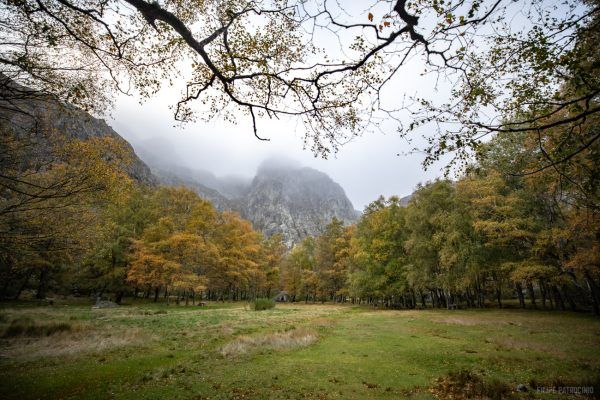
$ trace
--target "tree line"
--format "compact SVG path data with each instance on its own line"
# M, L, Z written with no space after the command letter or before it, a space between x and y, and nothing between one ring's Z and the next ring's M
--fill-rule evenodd
M426 165L451 152L458 156L458 179L433 181L418 188L407 207L396 197L374 201L354 226L346 227L334 220L320 237L308 238L287 252L278 235L266 239L236 214L219 212L191 191L181 188L143 187L124 172L130 156L127 149L111 137L67 141L59 132L38 132L38 120L28 133L3 111L29 117L27 102L61 99L92 110L110 101L96 85L97 69L73 65L70 57L31 58L30 46L49 49L47 55L69 48L84 55L117 53L107 68L125 62L139 79L134 80L143 92L153 92L162 79L146 70L179 53L183 45L164 16L177 17L180 8L129 0L136 10L138 32L118 27L113 36L110 24L102 22L104 11L75 6L80 2L16 2L2 6L10 20L0 33L14 50L5 51L0 80L0 277L0 298L16 298L30 289L41 299L50 291L68 294L113 294L118 302L124 295L188 299L239 300L272 295L276 289L285 289L295 301L354 301L391 306L482 307L493 302L502 307L513 295L521 306L600 310L600 151L598 52L598 1L593 0L561 17L543 12L541 29L535 22L525 37L519 32L497 37L487 53L460 50L443 65L465 77L447 104L438 107L425 100L416 102L425 108L413 115L409 130L435 123L438 136L427 140ZM340 100L332 90L333 99L299 114L324 115L318 111L336 109L325 116L336 123L316 124L314 149L327 153L323 140L335 137L339 127L361 127L353 106L367 111L364 102ZM382 78L358 60L357 69L335 62L306 84L317 85L341 72L351 74L337 83L360 91ZM249 80L251 86L262 86L262 74L223 75L218 66L204 60L197 75L209 80L186 100L196 99L219 80L230 101L242 92L229 90L235 80ZM481 2L463 18L452 1L447 10L436 2L426 5L450 26L438 25L441 35L481 22L475 15ZM396 1L394 35L384 42L389 46L404 34L437 54L414 30L418 22L406 14L406 2ZM178 52L148 52L146 47L131 46L130 33L143 42L156 33L146 28L149 21L165 31L166 49L177 47ZM251 114L256 134L255 110L275 113L268 101L240 103ZM267 59L274 49L258 45L259 60ZM290 35L271 35L278 47L290 41ZM257 11L253 8L232 16L232 24ZM278 57L284 68L293 59L283 50ZM497 17L501 22L511 5L487 10L502 10ZM227 57L221 57L224 71L231 71ZM74 37L89 46L71 46ZM287 9L274 13L288 21ZM140 58L125 58L124 48ZM483 119L487 107L497 112ZM211 109L223 110L218 100ZM225 29L214 32L225 39ZM213 72L202 71L208 64Z
M216 300L239 300L271 295L278 285L278 267L285 250L280 234L266 238L234 212L217 212L212 205L187 188L145 185L127 175L127 167L132 161L132 153L123 141L110 137L96 137L86 140L65 138L59 131L20 131L9 124L1 124L0 129L0 189L0 299L18 299L27 291L40 300L52 294L91 296L110 296L119 303L125 295L151 297L156 301L161 294L167 297L172 294L186 301L202 298Z
M538 169L541 161L547 159L540 142L571 155L580 144L580 136L566 136L562 127L541 131L538 139L520 131L499 135L481 146L458 180L441 179L419 186L407 204L397 197L372 201L356 224L349 227L334 219L319 237L309 237L288 250L279 234L266 238L236 213L221 212L187 188L143 186L125 173L131 154L121 143L110 137L65 141L59 133L46 132L41 152L39 136L16 135L4 125L0 143L3 148L0 209L0 297L17 299L26 291L30 291L43 300L48 292L92 296L111 295L118 303L126 296L194 302L201 299L238 301L273 296L285 289L292 301L326 301L364 303L390 307L503 307L514 301L523 307L600 311L600 228L598 144L594 144L552 168ZM597 118L591 116L583 127L589 136L598 130Z
M528 174L542 156L538 143L521 132L497 137L479 148L477 159L458 180L440 179L420 186L406 205L397 197L381 198L371 203L355 226L344 227L338 220L333 220L322 236L306 239L289 252L282 267L282 284L293 300L347 301L392 307L504 307L513 300L523 307L600 311L600 217L598 205L598 147L555 168ZM548 142L557 139L558 131L546 131L542 140ZM589 121L591 129L598 129L595 121Z

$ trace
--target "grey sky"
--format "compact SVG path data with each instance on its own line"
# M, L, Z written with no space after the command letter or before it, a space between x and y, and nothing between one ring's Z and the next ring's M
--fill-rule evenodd
M411 148L392 128L386 135L378 132L367 133L342 146L339 152L326 160L314 157L310 150L303 150L302 135L292 123L269 124L262 132L263 136L270 138L270 142L260 141L254 137L249 121L244 118L236 125L227 124L217 119L210 123L187 124L184 128L173 127L173 117L168 107L169 103L159 96L140 106L134 98L122 98L118 101L110 124L135 147L148 149L174 164L192 168L208 170L219 176L232 174L251 177L264 159L274 156L287 157L297 160L302 164L325 172L343 187L355 207L360 210L380 195L409 195L417 183L442 175L438 166L424 172L421 167L422 155L402 155Z

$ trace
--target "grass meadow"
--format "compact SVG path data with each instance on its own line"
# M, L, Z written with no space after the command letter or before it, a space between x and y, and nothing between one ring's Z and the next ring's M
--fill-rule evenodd
M343 305L279 304L273 309L255 312L243 303L208 304L202 307L143 303L127 305L111 309L93 309L87 304L59 304L43 307L20 303L2 305L0 312L0 399L356 399L567 398L565 394L547 392L560 387L594 387L598 397L600 370L600 320L587 314L512 310L381 310ZM516 391L517 385L524 385L526 392Z

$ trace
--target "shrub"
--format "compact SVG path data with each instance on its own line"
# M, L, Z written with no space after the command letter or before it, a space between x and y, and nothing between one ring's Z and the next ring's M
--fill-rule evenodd
M466 370L452 371L445 377L438 378L430 389L430 393L438 398L462 400L463 399L473 399L510 400L518 398L512 391L510 386L502 381L494 380L489 381L478 375Z
M254 300L251 304L251 309L257 311L266 310L274 308L276 304L274 300L266 298L259 298Z

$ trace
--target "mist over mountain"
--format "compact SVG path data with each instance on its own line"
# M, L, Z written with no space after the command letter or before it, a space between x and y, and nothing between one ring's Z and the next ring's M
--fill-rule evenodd
M209 171L184 167L166 162L160 156L141 149L140 154L149 165L154 175L164 184L186 186L214 204L219 211L230 210L239 212L241 216L251 221L256 228L268 236L277 233L283 234L286 244L291 245L298 242L308 235L318 235L334 217L347 223L353 223L360 214L353 206L340 185L335 182L326 174L317 170L303 166L295 160L279 157L268 158L259 166L253 180L240 176L230 176L218 177Z
M240 201L240 212L242 216L252 221L255 227L268 235L282 232L288 245L297 242L309 235L317 235L322 233L326 225L334 218L350 223L354 222L358 217L360 213L355 210L341 186L324 173L308 167L302 167L293 163L283 163L279 160L267 160L258 169L257 173L250 186L246 195Z

